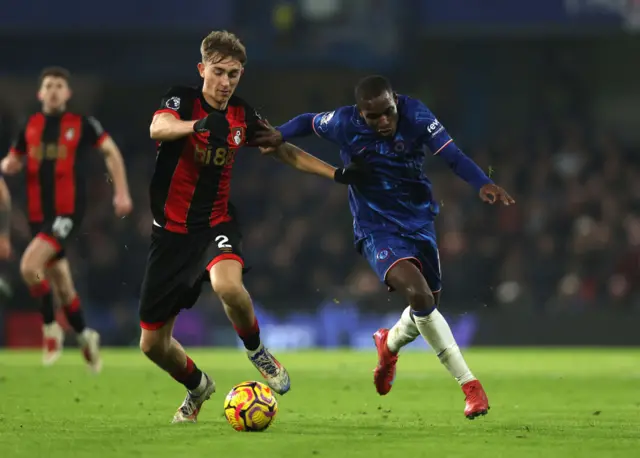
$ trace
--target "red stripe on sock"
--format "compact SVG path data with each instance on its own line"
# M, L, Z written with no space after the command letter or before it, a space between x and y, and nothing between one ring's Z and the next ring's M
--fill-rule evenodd
M242 338L250 336L258 333L260 329L259 326L257 319L255 319L254 323L251 327L242 329L238 327L234 324L233 326L238 335Z
M50 293L51 289L48 280L44 280L40 282L29 287L30 292L31 296L35 298L39 298L44 296Z
M63 307L70 312L75 312L79 310L80 310L80 301L79 296L75 296L75 298L67 305Z
M194 371L195 365L192 359L188 356L186 358L187 362L186 363L185 374L188 375L192 373Z
M183 383L190 374L192 374L195 369L195 364L191 358L188 355L186 358L186 367L179 371L171 374L171 375L177 382Z

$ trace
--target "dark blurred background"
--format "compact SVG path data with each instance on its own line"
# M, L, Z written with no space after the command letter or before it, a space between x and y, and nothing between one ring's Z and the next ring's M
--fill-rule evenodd
M228 29L239 35L248 48L249 62L238 92L277 125L302 112L319 112L352 103L352 85L367 73L385 73L399 92L422 99L445 125L459 146L517 198L516 207L494 208L481 203L473 191L434 157L425 166L443 210L437 222L444 283L442 306L462 344L496 344L639 345L640 291L640 86L640 0L490 0L240 0L136 1L114 0L95 9L81 0L25 0L2 12L0 26L0 149L6 152L23 116L36 109L37 73L46 65L62 65L73 71L73 109L95 115L116 140L125 158L136 210L131 217L116 220L111 205L112 192L100 154L96 152L90 171L90 209L69 255L90 323L102 331L104 342L119 346L134 343L138 336L137 299L152 223L146 190L156 157L147 127L164 91L175 84L198 84L199 41L212 29ZM253 269L245 278L272 346L370 346L370 332L395 320L404 304L388 293L354 250L346 187L299 173L246 148L235 163L232 191L244 230L246 259ZM24 211L23 178L8 178L14 199L13 238L16 259L0 265L0 294L4 344L26 345L39 336L37 309L19 278L19 256L31 238ZM233 332L207 287L197 307L180 317L177 333L188 344L234 344ZM340 161L336 146L310 137L297 143L332 164Z

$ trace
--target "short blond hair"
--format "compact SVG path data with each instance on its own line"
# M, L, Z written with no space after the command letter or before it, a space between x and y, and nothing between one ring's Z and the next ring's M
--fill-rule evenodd
M214 31L210 33L203 39L200 49L203 63L210 62L216 63L229 57L238 61L244 66L247 61L246 49L238 37L232 33L224 30L222 31Z

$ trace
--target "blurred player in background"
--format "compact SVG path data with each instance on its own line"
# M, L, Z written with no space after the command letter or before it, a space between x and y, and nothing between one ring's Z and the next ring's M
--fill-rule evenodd
M65 256L65 247L81 224L86 202L83 167L90 150L96 148L102 152L115 189L113 204L118 218L130 213L132 209L124 163L118 147L96 119L67 111L67 103L71 96L68 70L58 67L49 67L41 73L38 97L42 105L41 111L31 115L17 137L7 156L2 160L0 167L5 176L19 173L26 162L26 173L28 217L34 237L22 256L21 273L33 296L40 299L43 321L44 347L43 364L52 365L61 354L65 334L55 319L54 301L62 305L68 321L75 332L85 360L94 372L100 372L99 336L96 331L87 327L73 281L68 261Z
M485 391L468 367L445 319L437 309L441 287L441 275L434 223L439 208L433 196L430 182L422 171L427 149L446 161L455 173L475 188L484 202L501 202L507 205L514 203L513 199L490 179L475 163L460 151L444 128L427 107L418 100L396 94L385 77L371 76L360 81L355 90L356 105L343 107L331 112L302 114L276 129L267 124L257 133L255 143L263 147L272 148L291 138L315 134L340 146L342 161L353 171L372 172L371 180L349 188L350 207L353 214L356 246L389 289L401 292L409 305L391 330L381 328L374 335L379 361L374 373L374 382L379 395L386 395L391 389L395 374L399 350L421 335L434 350L444 365L461 386L466 398L465 415L471 419L487 413L489 406ZM295 156L278 155L283 161L295 166Z
M11 198L9 190L0 172L0 260L10 259L9 258L11 254L10 233L11 202Z

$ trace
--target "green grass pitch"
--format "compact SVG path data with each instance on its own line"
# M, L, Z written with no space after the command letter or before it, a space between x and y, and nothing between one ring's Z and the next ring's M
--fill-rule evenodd
M426 457L640 457L640 349L471 349L466 354L470 365L487 390L491 405L490 415L471 421L463 418L463 395L432 353L408 352L400 356L397 376L393 391L383 398L376 394L372 382L374 352L278 352L279 359L287 366L292 378L292 391L279 399L280 410L273 426L265 433L239 433L229 428L222 414L223 398L234 383L256 379L257 373L240 350L206 349L189 352L198 365L214 377L219 391L204 405L198 425L170 425L171 417L185 394L182 388L135 350L105 350L103 373L97 377L88 374L76 349L70 348L53 368L41 368L39 352L0 352L0 457L28 457L155 457L292 457L365 458Z

